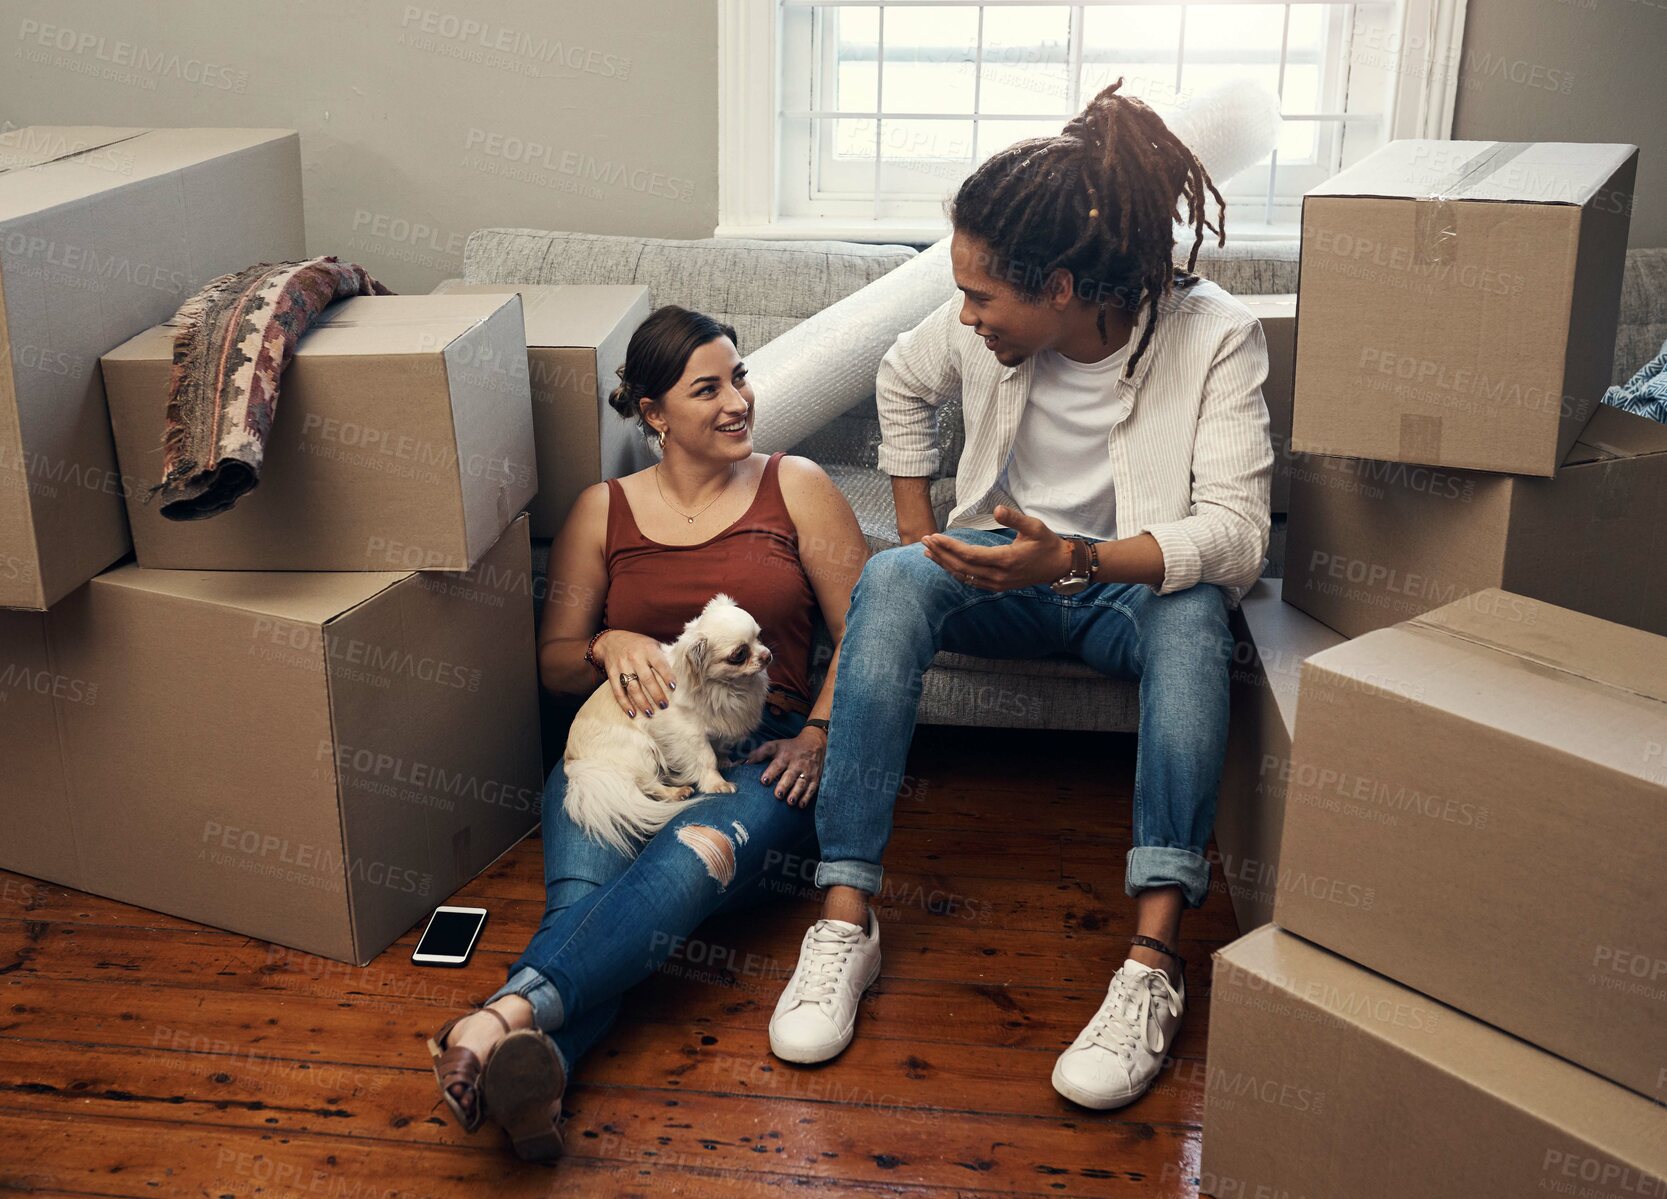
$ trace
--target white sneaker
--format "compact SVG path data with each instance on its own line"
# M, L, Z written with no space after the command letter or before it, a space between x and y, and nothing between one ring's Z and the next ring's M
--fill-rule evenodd
M797 966L777 1004L769 1026L771 1051L783 1061L807 1064L833 1059L848 1046L853 1036L859 999L879 974L881 962L878 923L870 910L867 932L852 922L820 919L805 933Z
M1108 1109L1124 1106L1144 1094L1162 1069L1166 1052L1182 1019L1185 1001L1185 982L1177 992L1165 971L1128 959L1112 978L1107 995L1096 1015L1057 1061L1051 1079L1059 1094L1087 1108Z

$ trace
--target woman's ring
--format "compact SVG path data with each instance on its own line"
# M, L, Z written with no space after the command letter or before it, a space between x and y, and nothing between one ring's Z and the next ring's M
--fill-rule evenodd
M635 673L628 673L622 672L619 677L620 682L622 686L626 686L633 682L639 681L639 676Z

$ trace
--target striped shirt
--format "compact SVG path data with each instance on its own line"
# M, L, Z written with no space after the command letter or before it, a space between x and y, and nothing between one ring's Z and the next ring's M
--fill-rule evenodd
M1158 594L1172 593L1205 581L1223 586L1234 603L1261 573L1268 540L1273 459L1267 410L1261 390L1269 365L1261 325L1248 309L1212 282L1200 281L1189 288L1172 288L1159 302L1160 317L1151 341L1129 379L1120 373L1109 395L1116 408L1107 441L1108 465L1116 491L1115 534L1119 539L1150 533L1162 550L1165 572ZM959 321L962 300L957 294L896 341L883 360L875 385L883 435L878 465L891 476L929 476L938 470L937 406L959 394L967 440L958 467L949 527L1000 528L992 513L999 503L1018 507L998 484L1012 450L1034 371L1033 360L1003 367L976 333ZM1137 346L1148 317L1142 308L1129 343Z

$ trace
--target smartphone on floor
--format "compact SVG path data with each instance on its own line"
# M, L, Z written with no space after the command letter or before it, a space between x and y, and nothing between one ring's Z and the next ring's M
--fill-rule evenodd
M441 906L435 910L412 955L412 961L420 965L460 967L468 962L487 916L485 908L454 906Z

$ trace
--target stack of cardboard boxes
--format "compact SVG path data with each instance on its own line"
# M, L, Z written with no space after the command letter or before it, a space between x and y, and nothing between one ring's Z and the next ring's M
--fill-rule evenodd
M1241 607L1232 746L1216 835L1244 937L1216 955L1201 1189L1215 1196L1667 1195L1667 869L1667 618L1660 562L1642 551L1667 513L1667 434L1656 425L1597 404L1609 380L1635 154L1626 146L1401 142L1348 169L1305 201L1297 327L1288 559L1283 584L1260 583Z
M159 473L173 331L161 324L207 279L258 262L303 258L299 145L289 131L28 128L0 142L0 420L0 608L0 665L0 867L363 965L537 824L542 783L528 507L539 491L535 444L569 414L534 410L521 298L514 293L365 297L334 304L302 339L286 373L259 486L229 511L203 521L167 522L150 496ZM646 314L647 294L639 288L613 310L619 319Z

